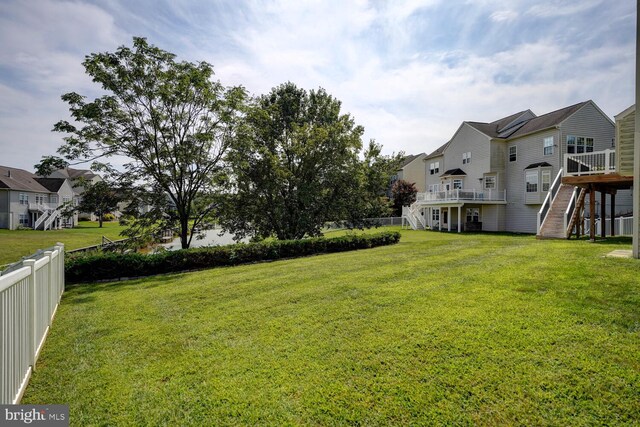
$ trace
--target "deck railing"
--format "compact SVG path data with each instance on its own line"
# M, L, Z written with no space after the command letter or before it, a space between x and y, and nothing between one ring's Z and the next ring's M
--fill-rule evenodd
M2 345L0 349L0 404L15 404L19 403L35 366L64 289L64 246L59 244L49 250L41 251L35 255L11 266L0 274L0 341Z
M554 180L537 215L537 233L540 233L541 228L544 222L551 207L551 205L561 185L561 179L563 175L563 169L561 169Z
M616 236L629 236L633 235L633 217L619 217L614 219L614 230ZM602 222L600 218L596 218L595 223L595 235L601 235ZM604 222L605 226L605 233L607 236L611 235L611 218L606 218ZM590 234L590 222L589 218L584 218L584 230L585 234Z
M488 189L489 190L479 191L475 189L452 189L454 190L439 191L422 193L418 193L416 200L418 202L436 202L459 201L477 201L481 202L492 201L501 201L506 202L506 190L501 191Z
M615 150L607 149L608 150L594 152L575 154L566 153L564 156L564 167L565 175L575 176L599 174L608 174L616 172L615 155Z

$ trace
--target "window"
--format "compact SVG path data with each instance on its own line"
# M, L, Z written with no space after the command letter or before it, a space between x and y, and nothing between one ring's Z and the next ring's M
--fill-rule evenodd
M434 162L430 164L430 174L433 175L439 172L439 162Z
M466 211L466 222L479 222L479 208L467 208Z
M545 192L549 191L550 186L551 172L550 170L542 170L541 173L542 191Z
M23 205L27 205L28 203L29 198L27 194L21 193L19 193L19 204Z
M435 222L439 222L440 218L440 210L439 208L436 208L432 209L432 221Z
M553 155L554 139L553 137L548 137L543 139L543 154L546 155Z
M462 162L463 164L467 164L471 163L471 152L464 152L462 156Z
M527 193L538 192L538 173L537 169L532 171L527 171L526 174L526 191Z
M453 189L462 189L462 179L454 179L453 182Z
M20 214L19 217L19 224L24 226L28 226L29 224L29 219L27 214Z
M485 176L484 179L484 188L487 189L495 189L496 187L496 177L494 176Z
M585 137L569 135L567 137L567 153L571 153L576 154L588 152L593 152L594 148L594 139L590 137Z
M429 192L431 193L440 191L439 190L439 184L432 184L430 185L429 186Z
M55 204L59 203L58 202L58 196L56 195L50 195L50 203Z
M513 146L509 147L509 161L511 162L515 162L517 159L517 148L516 146Z

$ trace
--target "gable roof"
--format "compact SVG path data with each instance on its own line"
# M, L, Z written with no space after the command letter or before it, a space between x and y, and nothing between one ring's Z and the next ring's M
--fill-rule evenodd
M586 101L580 103L547 113L543 115L534 118L528 121L521 127L507 138L516 138L528 134L550 128L560 124L565 120L591 101Z
M423 160L425 160L440 156L442 155L444 151L451 141L449 141L444 144L425 157Z
M34 179L49 191L54 193L59 191L59 190L66 180L65 178L38 178L40 177Z
M18 190L43 193L49 193L50 191L37 181L35 175L25 170L4 166L0 166L0 188L14 190Z
M420 154L412 155L408 155L404 157L400 165L399 169L401 169L408 165L415 160L421 156L423 156L426 154L424 153L418 153Z
M66 178L75 179L80 177L84 177L86 179L91 179L97 175L92 171L87 169L76 169L68 167L67 168L61 169L55 171L57 175L60 175Z
M495 138L501 137L502 132L519 124L527 119L517 120L528 113L533 114L530 110L524 110L519 112L502 118L489 123L469 121L464 122L488 136Z

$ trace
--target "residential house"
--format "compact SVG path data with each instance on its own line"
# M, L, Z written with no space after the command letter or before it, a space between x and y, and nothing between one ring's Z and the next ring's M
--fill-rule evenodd
M63 178L67 179L71 182L74 192L74 196L76 204L80 204L79 203L85 190L86 184L94 184L102 180L101 176L88 169L76 169L67 167L67 168L57 170L51 173L48 177L55 178ZM81 212L77 214L79 219L86 219L92 221L97 221L98 219L94 213L89 213Z
M392 175L390 189L397 180L404 180L411 183L414 183L418 192L422 192L426 191L425 186L425 170L423 161L426 156L425 152L415 155L409 155L404 157L398 171L393 176ZM388 197L391 197L390 192Z
M613 149L615 123L592 101L586 101L539 116L527 109L489 123L468 121L463 122L449 141L425 157L426 192L418 194L417 202L406 208L403 216L415 228L432 228L461 231L467 230L503 231L529 233L540 233L540 210L555 198L555 192L561 183L567 155L577 155ZM562 192L563 203L569 203L577 197L574 186L568 185ZM630 203L630 195L619 198L618 211L624 210Z
M3 166L0 166L0 228L15 229L21 227L40 229L47 229L74 226L77 222L77 215L66 219L61 213L61 207L66 203L74 203L74 191L68 179L58 178L41 178L25 170Z

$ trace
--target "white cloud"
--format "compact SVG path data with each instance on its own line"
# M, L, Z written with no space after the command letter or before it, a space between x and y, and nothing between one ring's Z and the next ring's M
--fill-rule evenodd
M501 23L502 22L506 22L513 21L517 19L519 15L516 11L510 10L501 10L499 11L493 12L490 16L491 19L495 22Z
M542 17L554 17L574 15L590 9L602 3L602 0L582 0L578 2L571 0L554 0L550 1L542 2L534 5L528 9L527 14Z

